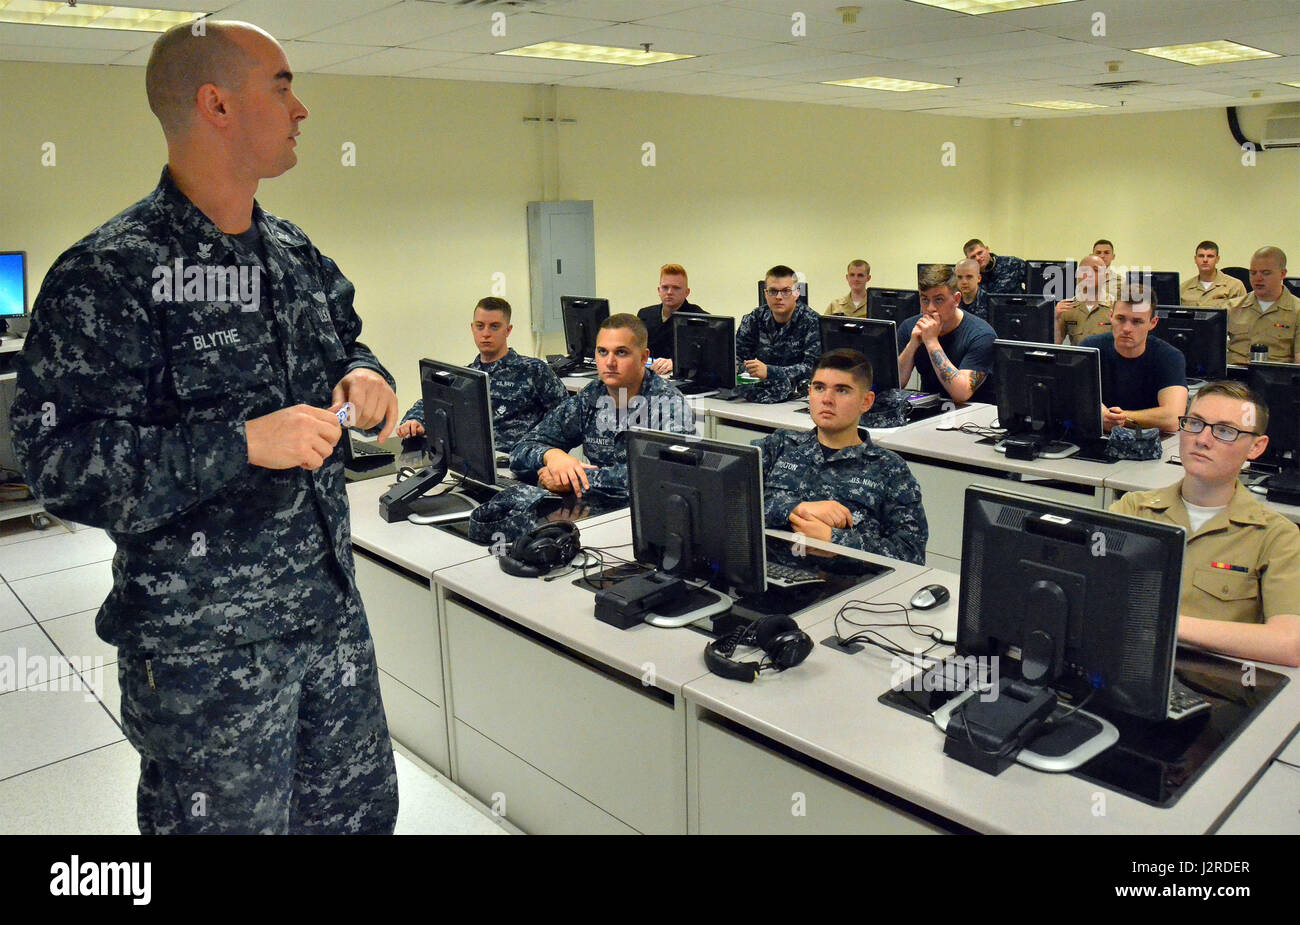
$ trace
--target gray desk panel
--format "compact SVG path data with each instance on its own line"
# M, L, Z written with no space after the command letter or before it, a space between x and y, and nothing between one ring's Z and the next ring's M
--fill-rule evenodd
M1234 835L1300 835L1300 769L1275 762L1269 768L1219 830L1217 834Z

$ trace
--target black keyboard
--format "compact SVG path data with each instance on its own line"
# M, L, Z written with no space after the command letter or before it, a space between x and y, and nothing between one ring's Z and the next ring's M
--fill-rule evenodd
M1176 721L1211 709L1211 702L1206 698L1192 690L1181 681L1175 678L1171 689L1168 713L1168 720Z

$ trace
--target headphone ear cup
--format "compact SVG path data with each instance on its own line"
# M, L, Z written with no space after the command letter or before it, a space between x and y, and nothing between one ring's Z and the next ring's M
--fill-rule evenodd
M525 563L511 554L507 554L498 558L498 563L503 572L513 576L528 578L537 578L550 568L546 569Z
M772 615L760 619L753 628L754 637L758 646L766 651L769 647L770 641L780 634L800 631L796 621L787 615Z
M799 628L795 620L787 615L775 615L763 619L753 628L756 641L778 669L783 670L796 666L805 660L812 651L813 645L811 638Z

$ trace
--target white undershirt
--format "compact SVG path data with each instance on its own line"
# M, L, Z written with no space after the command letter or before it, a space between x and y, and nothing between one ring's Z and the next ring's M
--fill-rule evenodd
M1205 507L1192 504L1184 500L1184 504L1188 514L1192 535L1196 533L1210 520L1220 512L1226 509L1226 505L1214 507Z
M1214 281L1212 280L1208 282L1200 281L1200 285L1202 289L1206 291L1214 285Z
M1277 300L1268 301L1258 300L1258 303L1261 313L1267 312L1275 304Z

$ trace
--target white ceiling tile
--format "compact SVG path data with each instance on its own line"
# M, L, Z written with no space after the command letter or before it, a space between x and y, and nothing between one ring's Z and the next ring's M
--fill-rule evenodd
M244 21L259 26L282 42L346 23L385 8L399 5L400 0L239 0L233 3L226 2L215 16L219 19ZM159 5L168 5L161 0Z
M291 68L295 73L318 71L326 67L365 55L369 55L377 51L373 46L328 44L302 41L287 41L282 44Z
M561 16L538 12L521 12L505 18L505 35L494 34L491 21L487 16L488 8L476 11L471 24L461 23L454 30L443 30L404 42L408 47L427 48L482 53L491 53L512 49L546 41L564 41L594 44L586 37L595 30L609 27L611 23L598 20Z
M337 74L395 76L416 70L464 60L466 56L453 53L420 49L387 48L375 51L371 48L367 54L315 69L316 73Z
M692 9L708 5L708 0L631 0L568 0L556 11L565 15L595 19L610 20L622 23L638 21L652 16Z
M781 14L759 12L717 4L647 18L641 21L647 25L772 42L792 41L796 39L792 31L792 22L789 13Z
M116 30L4 23L0 23L0 45L57 48L71 48L128 51L144 46L151 46L158 37L157 33Z
M649 41L657 51L704 56L729 52L758 46L762 43L755 39L715 35L678 29L670 29L659 26L620 23L601 26L581 33L583 43L635 48Z
M0 44L0 60L9 61L44 62L52 62L74 64L112 64L123 55L120 50L90 48Z

